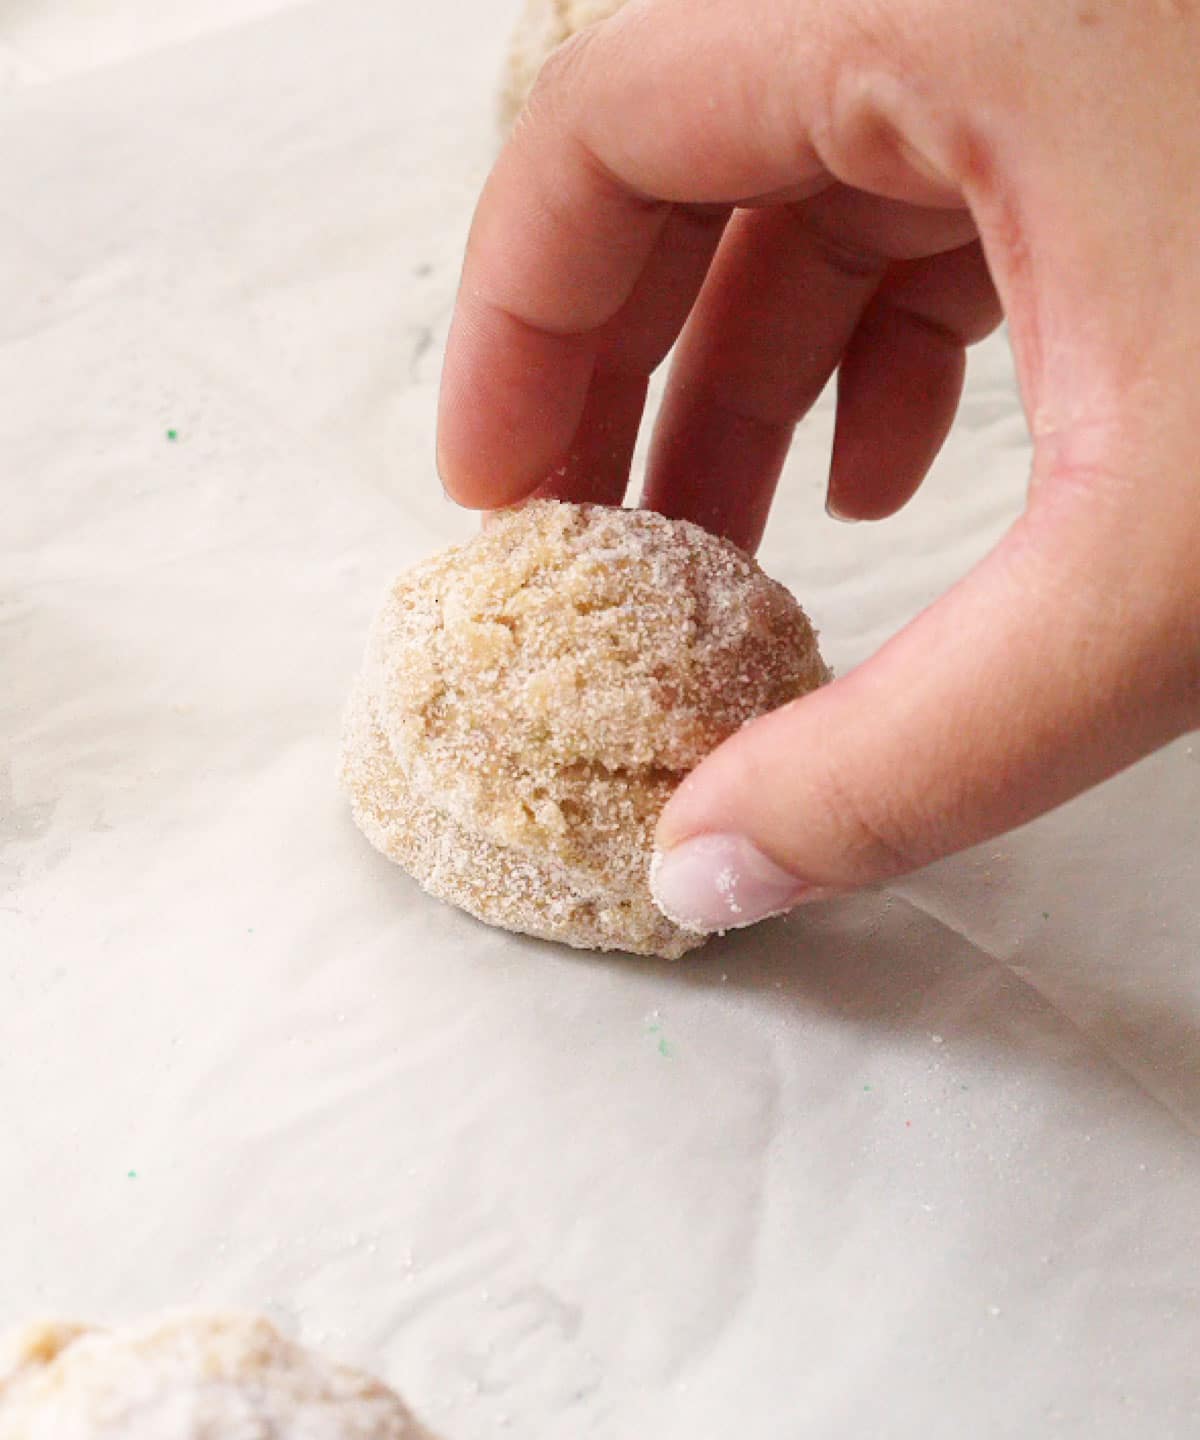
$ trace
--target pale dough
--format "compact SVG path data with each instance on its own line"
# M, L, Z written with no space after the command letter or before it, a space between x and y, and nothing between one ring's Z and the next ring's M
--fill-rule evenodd
M610 18L627 0L527 0L512 37L502 77L499 106L501 126L508 130L526 101L543 63L560 44L586 26Z
M703 940L667 919L654 905L648 883L655 823L670 794L700 760L747 721L812 690L828 677L810 623L792 596L736 547L691 524L644 511L540 502L497 516L473 541L429 559L397 580L376 622L347 712L340 772L358 823L372 843L438 896L497 926L578 946L677 957Z
M70 1324L44 1323L27 1326L0 1347L0 1440L434 1440L392 1391L362 1373L325 1360L282 1337L267 1320L254 1317L182 1314L110 1333Z

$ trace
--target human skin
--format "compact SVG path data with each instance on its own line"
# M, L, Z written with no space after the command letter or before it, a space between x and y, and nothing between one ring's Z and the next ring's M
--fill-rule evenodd
M724 928L818 895L883 881L1036 817L1200 722L1200 101L1200 6L1188 0L638 0L551 59L482 193L469 242L443 373L438 460L446 490L466 506L495 509L537 493L614 502L624 495L649 374L680 339L652 446L642 502L756 546L794 427L836 370L838 406L828 506L840 518L883 520L915 492L952 423L962 388L965 348L1007 318L1034 455L1026 507L995 551L869 660L844 678L746 728L711 755L673 797L659 823L655 892L667 912L701 930Z

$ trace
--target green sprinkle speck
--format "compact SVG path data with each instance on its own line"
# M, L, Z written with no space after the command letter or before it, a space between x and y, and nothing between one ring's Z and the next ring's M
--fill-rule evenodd
M1050 917L1050 914L1047 910L1042 912L1042 918L1047 921Z
M134 1179L138 1178L137 1171L132 1169L127 1172L127 1178Z
M661 1055L667 1058L670 1058L671 1053L665 1037L659 1037L658 1048Z
M178 433L176 429L171 428L166 431L166 437L169 442L174 442L178 440Z
M870 1092L872 1088L870 1084L864 1084L862 1089L866 1092Z

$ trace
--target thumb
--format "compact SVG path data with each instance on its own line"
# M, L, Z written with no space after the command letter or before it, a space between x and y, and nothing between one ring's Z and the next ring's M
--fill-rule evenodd
M1188 728L1193 682L1163 657L1195 655L1195 605L1195 580L1173 575L1161 546L1161 526L1143 527L1074 476L1067 484L1047 484L1002 544L971 574L856 672L746 727L708 757L674 795L659 821L652 885L658 906L677 923L705 933L752 923L808 899L885 880L1013 827L1060 803ZM1191 609L1166 600L1173 593L1191 597ZM1144 575L1157 576L1149 600Z

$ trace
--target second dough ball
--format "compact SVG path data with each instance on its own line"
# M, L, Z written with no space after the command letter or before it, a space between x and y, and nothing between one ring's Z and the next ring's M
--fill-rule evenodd
M559 45L586 26L610 18L627 0L526 0L526 4L512 38L502 79L499 108L501 125L505 131L509 129L527 99L542 64Z
M375 624L347 716L341 771L358 823L371 842L438 896L495 925L577 946L676 957L703 940L663 917L652 900L648 881L655 824L673 789L707 754L749 720L812 690L828 678L811 625L793 597L736 547L691 524L644 511L540 501L497 516L468 544L436 556L399 578Z
M0 1346L0 1440L434 1440L392 1390L358 1371L330 1362L284 1338L267 1320L251 1316L178 1314L110 1333L72 1324L46 1323L30 1325Z

